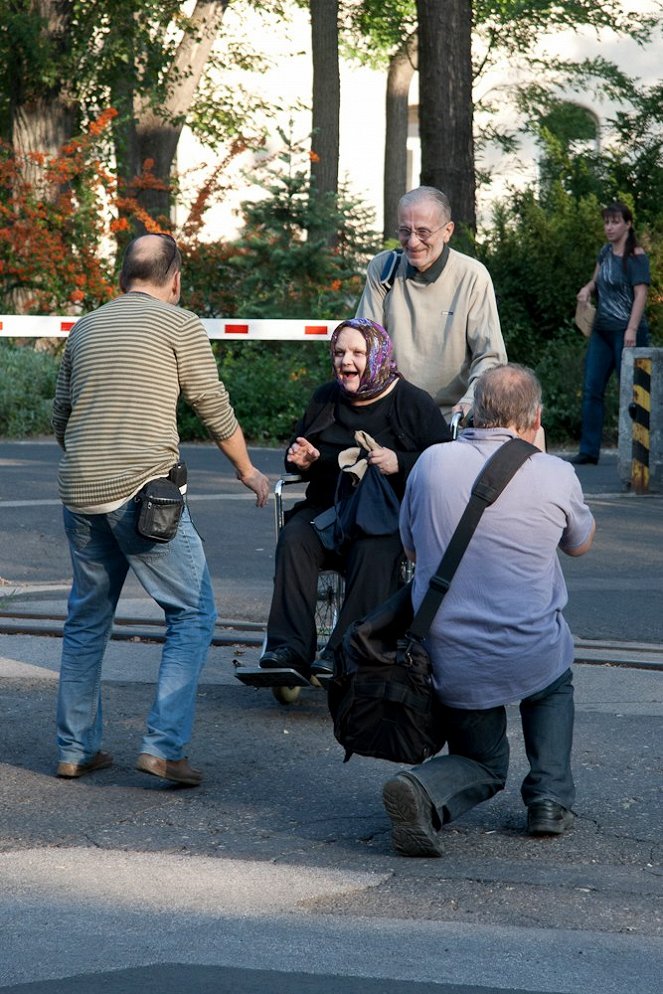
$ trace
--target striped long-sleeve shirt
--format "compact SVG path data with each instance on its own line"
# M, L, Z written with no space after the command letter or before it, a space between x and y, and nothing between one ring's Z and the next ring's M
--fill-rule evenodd
M176 409L180 392L198 415L215 441L228 439L238 427L225 387L219 378L210 343L200 320L192 313L140 292L129 292L80 319L70 333L59 372L53 409L53 423L56 439L64 450L58 477L60 499L68 506L86 508L127 499L148 480L165 475L179 457Z

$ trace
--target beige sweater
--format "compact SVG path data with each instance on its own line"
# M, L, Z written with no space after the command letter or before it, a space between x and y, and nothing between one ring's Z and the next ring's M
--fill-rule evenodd
M219 379L216 364L206 332L195 314L135 291L117 298L79 320L69 335L59 373L53 409L53 425L56 439L64 450L58 477L60 498L69 507L87 507L127 499L148 480L165 474L180 456L175 412L180 392L193 408L215 440L229 439L238 426L224 385Z
M369 318L383 325L392 339L398 367L406 378L430 394L446 415L457 402L472 403L474 381L487 368L506 362L506 351L501 332L493 285L487 269L476 260L450 248L448 262L435 282L422 282L406 278L409 263L403 254L391 289L388 293L380 282L389 251L380 253L369 263L365 288L356 315Z

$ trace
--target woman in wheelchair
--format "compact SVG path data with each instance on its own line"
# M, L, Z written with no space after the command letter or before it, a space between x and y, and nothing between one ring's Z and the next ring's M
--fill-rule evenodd
M294 668L306 676L333 672L333 651L349 625L390 596L398 588L403 551L397 527L387 535L354 534L342 551L327 551L311 522L316 516L334 505L339 475L339 454L358 444L354 433L364 431L371 449L364 452L369 466L386 478L399 502L403 496L406 479L420 453L428 446L451 439L448 427L433 398L401 377L393 358L391 339L381 326L363 317L342 322L331 335L330 348L334 379L315 390L285 455L286 471L300 474L307 482L306 497L288 512L277 543L274 588L267 628L266 648L259 662L262 668ZM345 595L338 621L323 652L317 660L315 615L318 572L323 569L339 570L345 576Z

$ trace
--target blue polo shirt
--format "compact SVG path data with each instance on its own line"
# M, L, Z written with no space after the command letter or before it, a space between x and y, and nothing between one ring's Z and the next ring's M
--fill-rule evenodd
M528 459L496 502L485 510L426 639L433 663L435 688L444 704L463 709L484 709L516 701L544 689L565 671L573 661L573 638L562 613L568 598L557 550L577 548L589 539L593 521L572 464L542 452ZM453 443L433 446L423 451L410 475L401 509L400 527L404 546L417 554L412 602L417 609L468 501L472 485L487 459L515 433L505 429L468 429Z

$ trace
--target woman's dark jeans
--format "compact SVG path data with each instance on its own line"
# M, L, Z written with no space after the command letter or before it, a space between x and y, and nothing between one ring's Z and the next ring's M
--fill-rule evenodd
M580 453L599 459L605 411L604 395L609 380L614 370L619 382L624 336L624 331L611 332L596 328L590 336L584 366L581 439L579 449ZM649 340L648 330L642 326L638 332L636 340L637 347L645 347Z
M506 709L500 706L484 710L467 710L445 707L443 718L449 729L448 744L449 754L436 757L406 773L423 786L437 813L440 825L453 821L465 812L505 788L509 762ZM521 786L521 795L526 806L537 800L548 798L566 808L571 808L576 797L570 762L573 733L574 711L572 674L570 669L545 689L521 701L520 710L523 735L530 769Z

